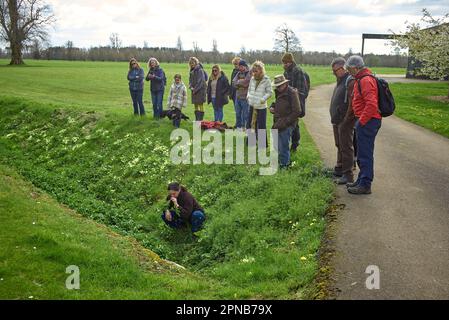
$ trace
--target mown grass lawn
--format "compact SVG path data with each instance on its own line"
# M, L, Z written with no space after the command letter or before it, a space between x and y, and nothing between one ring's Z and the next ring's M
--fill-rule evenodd
M205 284L192 285L192 294L186 298L202 297L299 299L313 296L315 290L312 284L318 268L317 254L325 225L325 212L333 196L333 185L323 169L319 154L310 137L302 126L301 150L293 156L294 165L291 170L271 176L259 176L258 166L244 165L187 165L175 166L169 161L170 135L172 127L168 120L157 122L148 117L141 119L133 117L126 79L127 63L65 62L30 61L28 66L15 68L0 66L0 163L14 168L24 177L59 201L85 216L108 226L118 233L137 239L139 243L163 257L184 265L203 279ZM206 209L208 221L198 240L193 239L188 230L175 232L167 228L160 219L160 213L165 204L166 183L175 179L188 187ZM333 82L333 76L327 67L306 67L314 85ZM174 293L163 287L156 296L136 294L128 297L177 298L189 284L187 279ZM84 263L82 255L75 259L65 259L64 241L50 241L59 252L63 261L70 260L70 264ZM187 65L164 65L168 77L180 72L188 82ZM6 297L24 297L23 293L34 286L27 282ZM225 110L225 120L233 124L233 107L228 105ZM106 298L117 295L101 295L102 279L90 284L98 289L98 297ZM132 290L136 283L119 278L118 288L127 286ZM6 267L0 271L14 277L20 282L21 275ZM281 66L267 66L271 77L282 71ZM15 210L10 202L2 211L2 216ZM45 297L71 297L50 292ZM192 132L191 124L184 122L182 127ZM186 114L193 115L193 107L189 104ZM217 294L210 294L211 282ZM209 119L212 115L210 107L205 116ZM109 246L99 239L98 244L103 247ZM83 230L85 223L79 223L79 230ZM105 278L111 277L106 267ZM224 66L224 70L230 70L230 66ZM63 218L57 223L64 224Z
M449 103L441 101L432 100L430 97L440 96L447 97L448 87L448 82L443 82L439 83L396 83L391 85L391 89L394 94L397 107L395 114L399 117L433 131L449 138Z

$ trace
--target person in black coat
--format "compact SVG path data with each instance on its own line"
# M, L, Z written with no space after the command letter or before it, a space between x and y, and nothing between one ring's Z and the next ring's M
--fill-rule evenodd
M223 122L223 116L224 118L223 109L224 105L228 104L229 100L228 96L229 96L230 87L229 80L221 69L217 64L212 67L212 73L209 79L207 89L207 100L209 105L211 102L214 109L214 121Z

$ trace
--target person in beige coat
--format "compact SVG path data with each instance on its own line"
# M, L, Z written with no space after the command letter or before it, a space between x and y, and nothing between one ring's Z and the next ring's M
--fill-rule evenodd
M270 78L266 75L265 66L260 60L253 63L251 69L252 75L249 86L247 97L248 103L250 107L247 128L249 132L255 132L258 139L259 131L260 129L266 130L267 108L268 107L267 103L268 99L272 96L273 92ZM266 147L266 134L265 137L260 137L259 147Z

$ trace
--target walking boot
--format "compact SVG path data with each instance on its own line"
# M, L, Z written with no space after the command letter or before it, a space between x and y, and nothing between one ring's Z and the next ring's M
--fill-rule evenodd
M351 194L359 195L364 194L371 194L371 189L372 188L363 186L359 185L356 185L358 186L348 188L348 192Z
M338 185L345 185L352 184L354 180L353 177L347 176L348 175L343 175L343 176L336 179L333 181Z

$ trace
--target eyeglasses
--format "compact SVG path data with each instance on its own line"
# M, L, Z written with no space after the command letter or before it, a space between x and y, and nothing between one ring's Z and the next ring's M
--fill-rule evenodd
M214 72L218 72L218 70L216 69L211 70Z
M338 68L334 70L333 69L333 74L335 74L341 69L345 69L342 67L340 67Z

